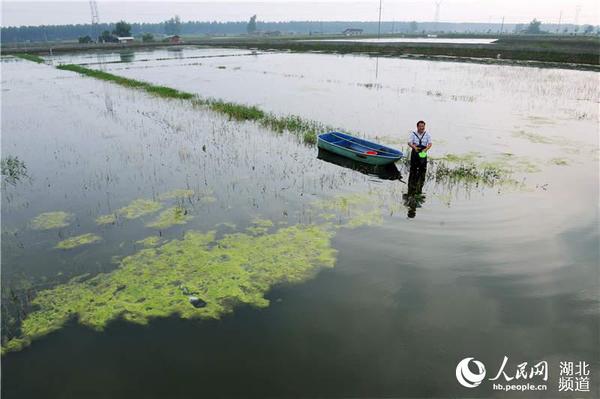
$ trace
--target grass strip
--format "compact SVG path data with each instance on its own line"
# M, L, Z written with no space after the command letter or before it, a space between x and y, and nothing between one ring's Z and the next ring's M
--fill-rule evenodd
M142 90L150 94L165 98L192 100L194 105L198 106L207 107L213 111L227 116L231 119L238 121L254 121L265 127L278 132L286 131L296 135L306 144L315 144L317 140L317 135L321 132L332 129L318 122L304 119L298 116L279 116L262 110L255 106L251 106L229 102L217 99L203 99L194 94L163 86L156 85L146 82L127 78L73 64L64 64L56 67L57 69L75 72L83 75L118 84L122 86Z
M43 58L36 55L25 53L16 53L18 54L14 54L14 56L19 58L27 60L38 63L44 63L45 61Z

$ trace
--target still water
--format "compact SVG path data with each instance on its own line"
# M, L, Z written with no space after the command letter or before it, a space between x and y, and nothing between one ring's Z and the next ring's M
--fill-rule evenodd
M407 170L397 165L403 179L359 172L322 157L290 135L270 132L250 123L236 123L183 101L170 101L31 62L2 59L2 157L15 156L25 163L28 175L15 182L2 182L2 287L3 305L3 338L19 335L18 319L30 324L39 314L54 322L67 307L73 317L33 338L31 344L2 356L4 397L367 397L505 397L487 381L474 390L461 387L455 379L455 367L463 357L476 357L494 375L507 355L507 373L513 374L519 363L549 362L548 391L513 394L517 397L564 397L558 390L559 361L587 361L592 367L590 398L597 395L599 382L597 73L314 54L256 53L239 50L185 48L179 51L63 55L52 61L83 63L118 74L225 100L257 105L274 113L300 115L401 146L416 119L426 119L435 141L431 157L461 158L470 153L475 162L506 160L515 184L490 185L427 179L417 201L408 201ZM224 266L241 257L249 282L222 285L238 269L227 269L204 290L194 286L189 264L215 255ZM45 230L33 229L37 215L60 211L68 213L68 225ZM69 249L55 248L62 241L85 234L94 234L99 240ZM159 208L129 218L132 200L150 200ZM187 290L197 289L209 305L196 310L187 301ZM185 210L175 223L158 224L163 211L173 208ZM181 272L176 288L163 294L160 278L172 274ZM189 232L214 235L206 248L190 239ZM119 272L130 269L143 272L138 281L120 280ZM112 318L111 302L131 310ZM92 307L81 303L89 292L97 303ZM139 310L132 299L155 301ZM113 223L99 224L98 217L114 215ZM157 248L144 249L148 238L158 241ZM277 269L290 266L290 273L277 277ZM164 270L154 274L145 265ZM164 309L174 312L149 317ZM176 189L186 195L166 195Z
M372 43L420 43L443 44L489 44L493 43L498 39L480 39L458 38L356 38L349 37L342 39L331 39L309 40L304 41L323 42L355 42L359 43L363 42Z

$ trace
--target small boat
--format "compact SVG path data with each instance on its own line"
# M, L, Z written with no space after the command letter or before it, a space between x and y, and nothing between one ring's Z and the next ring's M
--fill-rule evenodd
M362 139L338 132L328 132L318 136L318 147L357 161L373 165L384 165L396 162L403 156L402 152L395 149Z
M359 162L324 149L319 147L317 158L326 162L354 170L369 176L373 176L383 180L401 180L402 177L400 172L394 163L383 165L371 165L363 162Z

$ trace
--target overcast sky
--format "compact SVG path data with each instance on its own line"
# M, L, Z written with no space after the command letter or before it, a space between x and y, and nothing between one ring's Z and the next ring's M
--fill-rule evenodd
M378 18L379 0L364 1L330 0L325 1L303 0L279 0L267 2L240 0L235 2L167 1L98 1L100 22L114 22L122 19L132 22L159 22L178 14L183 20L214 21L236 21L247 20L253 14L258 14L258 20L269 21L308 20L357 20L372 21ZM599 0L442 0L440 7L440 21L455 22L500 22L503 16L506 23L523 23L535 18L547 23L557 23L562 11L562 23L575 23L579 6L578 23L599 25ZM89 1L40 1L36 2L15 0L11 1L2 0L2 26L43 25L89 23L91 19ZM434 21L436 0L383 0L382 20L411 21Z

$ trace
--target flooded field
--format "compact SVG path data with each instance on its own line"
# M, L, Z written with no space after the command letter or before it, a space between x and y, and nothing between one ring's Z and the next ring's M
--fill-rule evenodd
M475 390L461 387L454 376L458 361L469 356L484 362L492 378L507 355L506 373L514 376L519 364L548 361L547 392L514 393L513 397L562 397L557 388L560 361L585 361L591 365L591 392L579 396L596 397L600 377L598 237L598 74L590 72L314 54L271 53L190 47L177 51L164 50L97 54L71 54L48 58L53 64L74 63L212 98L255 106L280 115L297 115L402 148L416 120L425 118L434 141L430 160L452 169L464 165L500 171L495 179L467 179L432 168L423 185L415 188L403 163L384 171L354 170L341 160L325 156L293 135L271 131L251 122L237 122L185 100L169 100L41 64L6 57L2 61L2 342L3 396L7 398L44 397L431 397L503 397L487 380Z

